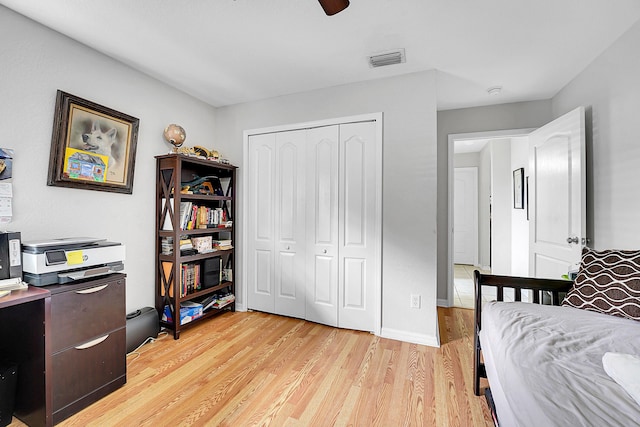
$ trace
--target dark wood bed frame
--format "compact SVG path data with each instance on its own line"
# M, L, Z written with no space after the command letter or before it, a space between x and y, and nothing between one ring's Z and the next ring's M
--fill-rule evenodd
M484 363L482 362L479 335L481 328L482 290L482 286L491 286L497 288L497 301L504 301L504 289L514 289L514 301L521 301L522 294L522 290L533 290L533 303L544 303L554 305L560 305L565 293L571 288L572 281L557 279L552 279L530 278L481 274L478 270L474 270L474 276L475 298L475 322L474 345L474 392L476 396L481 396L480 385L480 379L487 377ZM492 401L488 402L495 418L495 409ZM490 393L486 393L488 401L490 399ZM543 293L549 296L549 298L543 297Z

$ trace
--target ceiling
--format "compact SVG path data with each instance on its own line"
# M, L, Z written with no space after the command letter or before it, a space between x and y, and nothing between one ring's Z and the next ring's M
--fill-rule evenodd
M214 106L223 106L350 83L427 70L437 70L437 102L439 110L550 98L554 95L640 18L640 0L353 0L347 9L331 17L326 16L316 0L0 0L3 5L200 99ZM366 61L369 55L403 47L406 52L406 63L371 69ZM499 95L489 95L486 90L495 85L503 88Z

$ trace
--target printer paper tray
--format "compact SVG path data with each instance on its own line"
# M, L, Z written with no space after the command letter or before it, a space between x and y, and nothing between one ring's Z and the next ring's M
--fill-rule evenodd
M58 284L70 283L79 280L98 277L122 271L125 265L121 262L115 262L99 266L78 270L63 272L56 272L40 274L24 273L24 278L26 282L34 286L44 286Z

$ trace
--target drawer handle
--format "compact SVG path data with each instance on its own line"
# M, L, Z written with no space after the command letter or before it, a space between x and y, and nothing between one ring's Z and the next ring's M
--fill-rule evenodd
M75 292L78 294L88 294L98 292L108 287L108 284L104 284L106 285L99 286L92 288L87 289L78 291Z
M109 334L105 335L105 336L95 339L84 344L79 346L76 346L75 349L80 350L86 349L94 346L99 344L104 341L109 337Z

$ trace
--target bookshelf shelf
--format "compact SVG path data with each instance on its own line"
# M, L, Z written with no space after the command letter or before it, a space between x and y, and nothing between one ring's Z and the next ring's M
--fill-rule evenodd
M174 339L178 339L182 329L226 311L235 311L235 285L231 278L235 269L235 230L232 224L235 211L235 190L236 166L178 154L156 156L157 166L156 211L156 307L161 316L160 325L173 332ZM202 312L205 303L211 304L210 308ZM180 192L187 187L194 194Z

